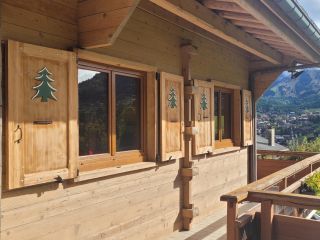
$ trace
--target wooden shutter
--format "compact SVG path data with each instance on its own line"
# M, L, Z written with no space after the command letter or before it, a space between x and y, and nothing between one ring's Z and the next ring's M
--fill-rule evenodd
M199 80L194 80L194 86L198 89L194 97L194 111L195 126L198 132L195 134L193 144L193 152L195 155L207 153L213 151L214 145L214 135L215 137L214 128L214 88L213 83Z
M233 91L233 111L232 109L233 115L233 141L235 146L241 146L241 134L242 136L241 129L241 91L240 89L236 89L234 90Z
M77 168L78 144L77 109L77 77L76 57L74 53L65 51L47 48L13 41L9 41L7 47L8 61L7 104L6 143L7 187L10 189L76 177ZM46 81L41 81L45 76L49 77L55 81L48 81L52 88L49 91ZM41 83L43 88L39 89Z
M162 72L160 78L160 135L160 140L161 144L160 148L161 154L161 160L164 161L176 159L184 157L184 91L184 82L183 77L167 73Z
M242 90L242 138L243 146L248 146L253 144L253 117L252 98L252 94L250 91L246 90Z

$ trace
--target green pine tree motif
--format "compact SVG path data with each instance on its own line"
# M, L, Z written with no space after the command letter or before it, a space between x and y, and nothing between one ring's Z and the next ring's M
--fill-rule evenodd
M169 104L168 104L170 108L177 108L177 98L175 89L172 86L169 91L169 95L168 100Z
M33 96L32 100L34 100L36 98L41 98L41 102L48 102L48 99L56 100L58 99L54 96L54 92L58 91L49 83L55 81L49 76L52 75L46 67L45 67L37 73L40 75L34 79L41 81L41 83L33 88L33 89L37 91L35 95Z
M207 99L205 94L203 93L201 96L200 106L203 111L209 108L208 107L207 105L208 105Z

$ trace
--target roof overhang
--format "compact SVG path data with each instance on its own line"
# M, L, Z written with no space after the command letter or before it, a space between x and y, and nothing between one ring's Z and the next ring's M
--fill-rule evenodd
M319 30L297 2L294 0L203 0L202 3L207 7L211 9L217 14L223 17L253 36L275 49L285 56L291 57L299 62L310 63L320 62L320 45L318 36ZM300 21L302 21L306 24L302 25ZM295 11L296 15L291 13Z
M320 47L312 39L306 38L304 30L300 27L276 5L280 0L275 1L271 0L174 0L150 0L150 2L191 24L249 53L253 56L252 61L262 61L264 65L267 61L273 65L288 65L294 62L307 64L320 62Z

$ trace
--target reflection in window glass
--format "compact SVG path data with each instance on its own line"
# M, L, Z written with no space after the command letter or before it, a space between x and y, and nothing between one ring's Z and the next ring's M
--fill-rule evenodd
M215 140L219 140L219 92L215 92L214 95L214 116L215 132Z
M140 79L135 77L120 75L116 75L116 136L116 146L117 152L121 151L136 150L141 148L140 131L141 133L140 118L141 114L140 103Z
M107 73L83 69L79 69L78 74L79 107L79 152L80 156L99 154L108 152L108 113L108 79L109 77Z
M222 135L222 139L231 139L231 94L227 93L221 93L221 123Z

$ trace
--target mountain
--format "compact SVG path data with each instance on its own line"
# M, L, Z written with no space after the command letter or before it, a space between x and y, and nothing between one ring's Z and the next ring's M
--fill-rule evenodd
M320 108L320 69L306 69L299 77L295 79L291 79L291 73L285 72L281 75L279 77L269 88L259 100L257 106L257 112L268 112L272 111L283 112L288 112L293 111L297 112L309 109L316 109Z

